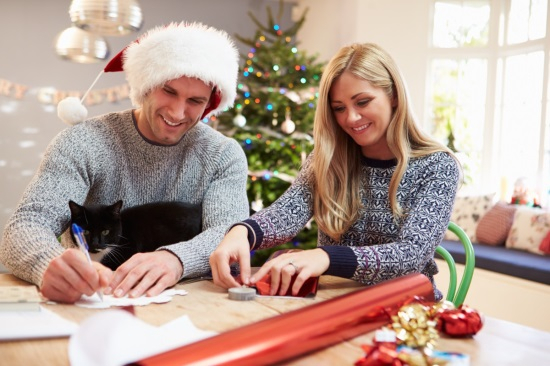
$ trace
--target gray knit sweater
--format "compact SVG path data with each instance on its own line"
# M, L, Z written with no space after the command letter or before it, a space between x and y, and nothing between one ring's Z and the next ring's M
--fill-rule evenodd
M337 243L319 229L317 245L328 253L331 265L325 274L329 274L352 279L370 285L411 273L422 273L430 279L434 287L434 294L438 300L442 297L441 292L436 288L433 277L438 271L434 258L435 249L442 239L448 225L459 180L459 168L455 160L448 153L438 152L425 157L411 159L397 192L397 199L405 214L403 218L394 220L390 207L388 193L390 180L395 169L396 160L384 161L362 158L360 197L363 205L357 220ZM293 185L273 204L244 221L254 231L254 235L250 235L252 248L265 248L289 241L303 228L312 216L313 196L309 158Z
M164 247L178 256L184 267L183 277L192 277L209 272L209 255L216 248L230 224L248 217L249 212L246 192L247 162L243 150L235 140L226 137L201 122L188 132L178 144L171 146L162 146L148 141L138 133L131 109L118 113L112 113L94 118L62 131L50 144L36 174L25 191L19 204L6 226L0 246L0 261L16 276L39 285L50 261L64 251L56 238L68 228L70 217L68 202L110 204L122 198L126 207L157 201L180 201L203 204L203 232L191 240Z

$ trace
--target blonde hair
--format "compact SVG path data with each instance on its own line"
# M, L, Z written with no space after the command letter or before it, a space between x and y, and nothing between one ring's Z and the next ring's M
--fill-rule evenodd
M377 87L383 88L391 101L395 98L397 103L387 130L386 138L390 150L397 159L397 166L389 185L389 199L392 212L396 219L404 214L397 201L396 195L398 186L408 166L409 159L443 151L454 157L450 150L425 134L417 127L407 94L406 86L394 61L388 53L375 44L352 44L341 48L324 69L320 84L318 105L315 116L314 131L315 150L312 163L315 189L314 202L314 217L320 229L334 240L339 240L341 236L357 219L361 204L360 195L361 149L348 134L343 131L336 121L331 108L329 94L332 84L343 72L347 71Z

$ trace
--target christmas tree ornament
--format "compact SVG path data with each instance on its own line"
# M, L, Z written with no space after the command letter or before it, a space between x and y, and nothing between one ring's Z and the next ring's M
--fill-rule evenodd
M288 108L287 110L285 120L281 125L281 131L286 134L290 134L294 132L296 127L294 122L290 119L290 112Z
M235 117L233 119L233 124L238 127L241 128L245 126L247 121L245 115L244 117L240 111L239 111Z

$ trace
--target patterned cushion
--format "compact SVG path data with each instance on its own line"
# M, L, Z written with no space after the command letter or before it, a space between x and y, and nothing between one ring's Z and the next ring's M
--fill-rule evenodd
M477 242L476 233L476 229L479 221L489 210L493 205L493 201L495 193L490 194L474 196L456 196L451 217L451 221L461 227L469 237L472 242ZM457 238L452 232L447 231L444 238L447 240L457 240Z
M477 242L484 244L496 246L503 246L506 240L513 223L514 216L517 206L501 201L495 204L479 221L476 231Z
M523 206L518 206L518 207L515 213L513 224L505 244L506 247L524 250L539 254L543 253L539 248L542 241L550 230L550 212L542 209Z

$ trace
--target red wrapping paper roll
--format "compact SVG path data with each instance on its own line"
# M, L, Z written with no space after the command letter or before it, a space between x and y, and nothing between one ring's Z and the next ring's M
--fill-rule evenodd
M309 352L336 344L376 329L390 322L389 313L395 313L405 301L415 296L423 297L427 301L434 301L433 288L428 278L420 274L412 274L392 280L290 312L225 332L220 334L140 361L135 364L144 366L197 365L248 365L271 364L290 359Z

